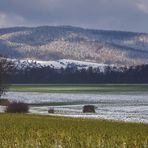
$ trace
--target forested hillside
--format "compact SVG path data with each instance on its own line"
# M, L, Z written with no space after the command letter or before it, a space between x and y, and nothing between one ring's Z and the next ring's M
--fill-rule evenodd
M0 29L0 53L10 58L24 59L43 60L51 60L68 59L86 61L108 64L129 65L137 65L144 64L148 63L148 34L144 33L138 33L115 31L111 31L95 30L79 28L78 27L62 26L53 27L47 26L41 27L35 27L29 28L21 27Z

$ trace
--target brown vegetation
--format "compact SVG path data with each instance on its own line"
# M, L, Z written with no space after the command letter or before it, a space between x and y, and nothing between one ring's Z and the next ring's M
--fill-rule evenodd
M11 104L10 102L6 108L6 112L11 113L27 113L29 109L28 105L26 103L20 102L12 102Z
M85 105L83 108L83 113L95 113L95 106L91 105Z

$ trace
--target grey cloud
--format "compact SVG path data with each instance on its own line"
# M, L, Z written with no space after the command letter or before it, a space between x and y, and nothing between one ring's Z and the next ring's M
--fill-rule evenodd
M28 26L33 25L37 26L38 25L73 25L85 27L90 28L100 29L121 30L135 31L144 32L148 32L148 27L147 29L148 23L148 0L24 0L0 0L0 26L28 25ZM2 18L2 14L8 16ZM6 25L8 21L9 25Z

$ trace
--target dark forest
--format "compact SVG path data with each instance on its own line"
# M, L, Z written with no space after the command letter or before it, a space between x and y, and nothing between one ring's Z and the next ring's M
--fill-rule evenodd
M105 68L104 72L101 72L99 68L94 69L91 67L87 69L83 69L79 70L75 67L67 67L66 69L60 68L62 69L56 69L49 67L51 66L41 67L27 68L23 70L15 70L15 72L11 78L10 82L13 83L41 83L45 84L52 83L148 83L148 65L140 65L138 66L132 66L128 68L126 67L122 67L118 68L114 67L109 67L109 66Z

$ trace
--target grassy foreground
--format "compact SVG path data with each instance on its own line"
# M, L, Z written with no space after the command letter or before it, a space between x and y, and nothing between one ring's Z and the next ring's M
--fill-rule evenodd
M148 148L148 124L125 123L108 121L101 120L83 119L77 119L60 117L38 116L34 115L14 114L0 114L0 147L5 148L41 148L92 148L133 148Z
M58 84L44 85L44 84L42 85L38 84L40 85L34 84L36 85L30 84L32 85L13 85L10 87L10 91L25 92L67 92L94 92L92 93L97 92L95 93L100 92L137 92L139 91L144 92L148 92L148 85L139 85L141 84L135 85L117 85L113 84L109 85L89 84L72 84L74 85L66 84Z

